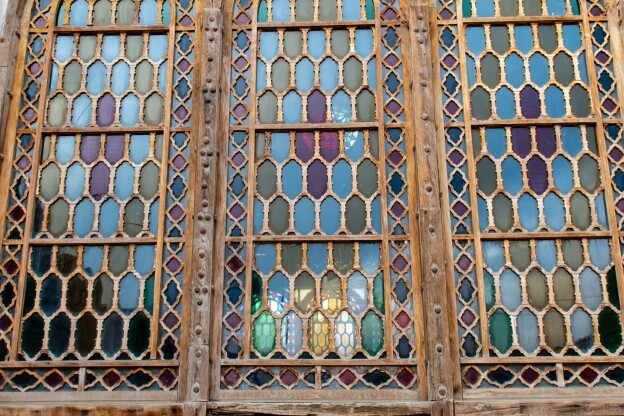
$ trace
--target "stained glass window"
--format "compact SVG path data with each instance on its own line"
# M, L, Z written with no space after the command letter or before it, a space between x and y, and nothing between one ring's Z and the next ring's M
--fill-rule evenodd
M196 27L193 0L35 0L31 9L20 106L12 123L16 124L11 171L7 176L8 204L4 221L0 271L1 308L0 360L10 365L2 366L0 388L4 391L126 391L147 390L167 392L175 398L182 347L181 331L183 282L189 202L189 177L194 43Z
M621 386L623 367L619 358L622 354L622 256L621 149L622 123L604 2L600 0L442 0L438 2L438 34L447 178L454 263L455 303L459 333L461 371L465 398L478 390L525 389L573 386Z
M221 377L218 395L225 397L243 397L266 390L295 389L314 394L314 390L334 390L344 395L361 388L394 391L402 397L408 392L417 393L417 375L421 373L417 313L419 295L415 287L408 193L407 162L411 139L407 133L404 103L401 11L398 1L328 1L262 0L257 3L243 0L233 3L227 176L223 190L226 194L224 274L222 288L221 360L217 368Z

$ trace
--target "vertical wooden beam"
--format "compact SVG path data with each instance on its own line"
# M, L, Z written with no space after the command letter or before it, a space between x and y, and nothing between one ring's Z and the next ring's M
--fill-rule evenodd
M454 363L451 351L451 333L449 299L453 291L447 287L445 253L445 230L441 209L437 138L438 134L435 120L436 104L434 89L435 84L431 48L431 33L435 33L434 25L435 6L429 6L428 0L416 0L410 7L410 32L411 36L412 96L415 121L414 136L418 191L418 204L421 256L423 299L428 377L428 400L439 401L435 415L452 415L452 407L448 400L453 397L453 373Z
M26 0L9 0L3 25L0 28L0 164L4 158L3 152L10 105L12 95L12 88L14 72L18 50L19 39L21 35L20 28L25 7Z
M194 234L192 252L193 262L190 303L189 344L187 370L187 388L186 401L191 402L203 402L209 399L209 380L210 356L209 352L210 328L210 298L215 283L211 281L213 265L214 212L216 196L216 151L219 127L216 122L219 118L218 103L221 67L222 43L222 17L220 9L204 7L202 13L202 34L196 57L199 67L198 78L200 101L203 105L198 106L196 131L198 135L195 139L194 165L195 195L195 213Z

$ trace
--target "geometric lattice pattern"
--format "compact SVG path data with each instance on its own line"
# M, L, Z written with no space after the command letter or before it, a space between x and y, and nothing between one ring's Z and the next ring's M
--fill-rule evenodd
M61 0L53 11L49 0L33 1L23 84L14 145L7 212L3 222L3 244L0 256L0 361L16 362L17 371L7 368L1 378L1 391L168 391L177 389L181 339L182 301L190 181L193 66L197 25L194 0ZM133 360L137 365L106 368L102 361ZM41 361L59 362L58 368L40 365ZM95 368L88 365L96 360L101 363ZM154 368L152 359L162 360Z
M467 1L441 0L438 4L439 65L442 89L442 104L450 223L453 240L454 277L462 378L466 394L477 389L620 386L624 380L622 366L616 361L622 352L621 302L623 286L621 231L624 208L624 154L620 110L603 1L551 0L533 1L471 0ZM518 22L531 15L542 19L537 23Z
M235 1L232 16L228 161L222 313L222 389L229 390L392 388L413 390L416 385L417 336L414 319L415 303L408 203L407 161L411 138L405 133L401 17L398 2L384 1L377 5L371 1L307 2L262 0L256 9L252 2ZM333 367L347 358L366 362L364 367ZM400 359L413 367L378 367L390 359Z

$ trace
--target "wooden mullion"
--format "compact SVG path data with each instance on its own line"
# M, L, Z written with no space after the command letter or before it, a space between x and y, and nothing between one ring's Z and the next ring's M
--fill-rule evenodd
M382 40L384 27L381 23L381 1L375 5L375 25L373 30L374 38L374 53L376 57L376 78L377 82L376 99L376 111L378 139L378 155L379 159L378 172L381 206L381 223L382 227L381 236L381 268L383 276L385 314L384 325L384 347L388 358L392 359L394 355L393 341L394 319L392 309L390 259L390 250L388 236L388 214L386 166L385 135L385 111L383 67L383 55ZM361 331L361 321L359 327Z
M532 23L537 23L541 24L554 23L582 22L584 16L580 15L556 16L545 16L510 16L488 17L468 17L458 18L458 20L463 20L464 24L469 25L496 24L500 24L505 25L511 23L521 24Z
M358 27L364 27L375 28L375 20L360 20L358 21L305 21L258 23L257 27L262 30L267 29L285 29L294 28L298 29L313 28L335 28Z
M589 13L585 2L581 2L581 11L584 17L581 27L582 32L583 44L585 48L586 62L588 66L587 71L589 76L590 90L590 98L593 111L596 116L596 140L598 148L600 169L602 173L602 179L605 184L604 190L607 213L611 230L612 250L611 250L616 272L620 305L624 305L624 268L622 255L619 238L619 229L615 207L615 200L611 178L606 141L606 135L602 113L600 96L598 88L598 81L596 71L596 66L592 40ZM624 314L620 309L619 314L621 328L624 328Z
M58 34L102 34L100 33L109 34L134 33L146 33L155 34L168 33L170 26L164 25L160 25L142 26L138 25L124 26L114 26L63 26L55 27L54 31Z
M42 127L45 123L45 118L47 102L47 95L55 36L54 30L55 12L51 12L48 24L47 37L45 45L45 51L42 64L43 70L41 81L41 89L39 93L39 102L37 128L33 135L34 141L28 200L25 216L25 224L23 237L22 254L19 273L15 310L13 321L13 333L9 356L11 360L16 360L19 349L21 327L22 311L25 293L25 287L27 272L29 264L29 253L32 230L35 216L34 212L39 176L39 167L42 149ZM51 4L51 10L57 11L59 0L53 0Z
M168 59L167 69L168 85L164 102L164 119L162 149L161 171L159 189L160 196L158 218L158 225L155 266L155 274L153 306L153 313L151 320L150 355L151 359L156 359L158 354L161 291L162 281L164 252L164 241L166 230L166 206L168 194L169 152L170 143L171 139L170 135L172 96L175 67L176 18L176 5L174 0L170 6L170 21L168 39L169 42L167 55Z
M473 241L475 256L475 265L474 269L476 274L481 336L482 354L486 356L489 354L490 341L489 336L488 316L485 299L485 291L483 271L483 258L479 220L477 193L476 189L477 183L475 157L473 153L472 130L471 100L467 75L466 52L467 54L465 26L463 19L462 2L457 2L458 36L458 45L462 91L462 100L464 104L464 132L466 139L466 157L468 168L470 203L472 210Z
M251 7L252 15L252 26L250 44L250 54L249 97L250 107L248 131L248 176L247 187L248 193L246 243L245 288L243 329L244 333L243 352L243 357L250 358L250 349L252 341L251 332L251 299L253 263L254 212L254 205L256 181L255 172L256 172L255 149L256 119L258 103L256 99L256 85L257 57L259 46L259 31L257 19L257 2ZM270 19L271 2L269 1L269 17Z

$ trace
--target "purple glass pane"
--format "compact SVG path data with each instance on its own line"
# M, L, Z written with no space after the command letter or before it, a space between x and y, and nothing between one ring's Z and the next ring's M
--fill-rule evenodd
M296 134L295 145L295 151L296 155L302 162L307 163L314 155L314 134L311 132L299 132Z
M314 198L318 199L326 193L327 189L327 172L326 167L320 160L316 160L309 166L307 174L308 191Z
M339 140L339 136L337 132L322 132L320 135L320 153L323 158L329 163L333 162L337 158L339 154L340 149Z
M517 128L511 128L511 135L512 149L515 154L524 159L531 151L531 144L530 129L528 128L521 127Z
M105 156L107 161L112 164L116 163L123 157L125 145L123 135L111 135L106 137L105 142Z
M91 195L97 201L98 201L108 194L109 189L110 177L110 171L108 167L103 162L99 162L92 170L91 173L90 186L89 191Z
M555 131L554 127L538 127L536 132L537 146L539 152L547 158L549 158L555 153L557 149L557 145L556 140Z
M531 189L540 195L544 193L548 188L548 173L546 163L539 156L535 155L528 161L527 166L527 170L528 182Z
M97 110L97 116L96 121L99 127L104 127L113 125L116 111L116 105L115 100L111 94L107 93L100 98L98 102Z
M523 116L530 119L534 119L539 117L541 113L541 103L538 91L533 88L529 86L525 86L520 93L520 103L521 111Z
M80 150L80 156L83 161L87 164L91 164L98 158L100 151L100 136L83 136L81 141Z
M307 105L308 121L312 123L322 123L326 122L327 113L326 100L324 95L320 91L316 90L307 98Z

